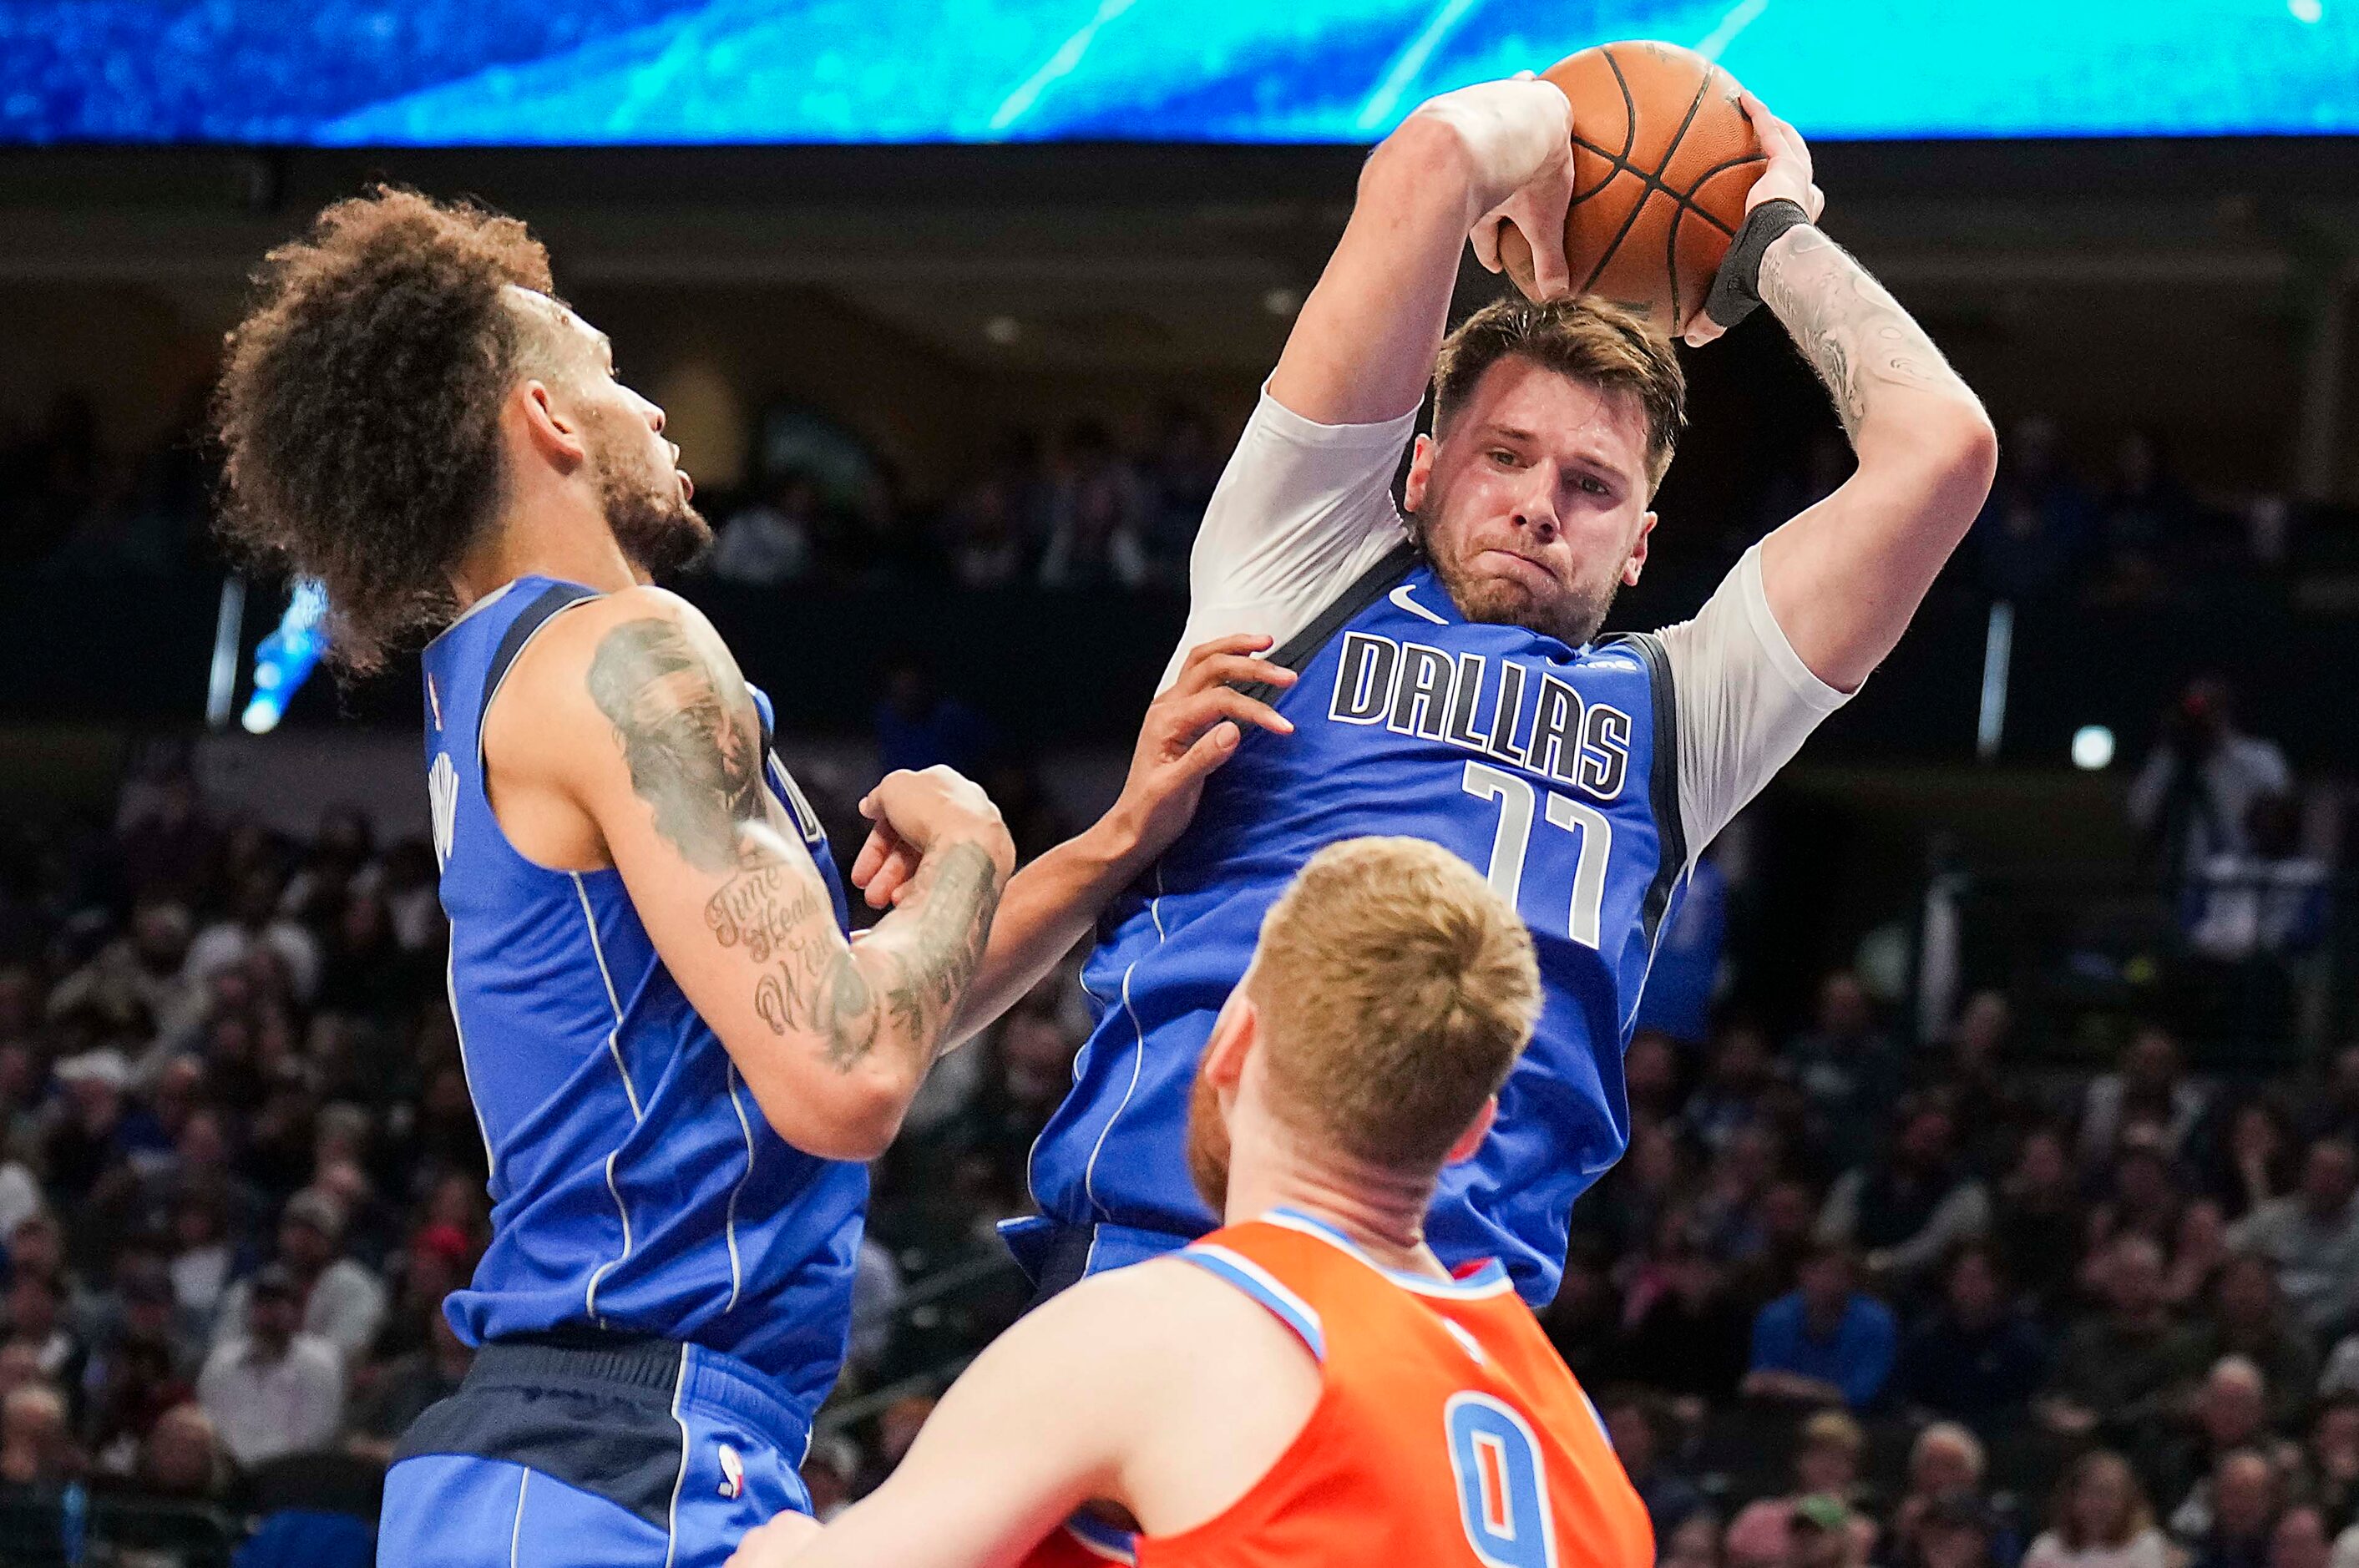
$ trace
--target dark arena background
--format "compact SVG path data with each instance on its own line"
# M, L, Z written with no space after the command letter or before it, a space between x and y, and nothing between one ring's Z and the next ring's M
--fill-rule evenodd
M602 0L560 6L506 0L0 0L0 1563L364 1563L393 1441L469 1364L439 1309L490 1235L484 1154L447 1003L414 652L360 682L318 670L319 602L299 584L234 570L215 545L205 404L255 265L323 205L382 178L513 212L550 244L561 292L612 337L623 376L664 407L719 546L678 581L777 703L778 742L847 865L864 831L853 806L885 768L947 761L986 784L1028 856L1110 800L1184 615L1190 541L1240 426L1347 216L1365 149L1427 97L1615 38L1664 38L1715 58L1811 138L1831 233L1891 288L1984 399L2002 437L1996 488L1895 655L1713 846L1652 975L1628 1054L1630 1151L1575 1207L1565 1284L1543 1323L1593 1398L1680 1568L2355 1568L2359 1527L2359 905L2350 847L2359 751L2359 16L2353 0L1882 4L1848 0ZM992 1222L1027 1210L1027 1151L1067 1086L1092 1015L1070 964L932 1077L875 1175L848 1365L803 1468L822 1516L888 1475L947 1384L1027 1300ZM1751 541L1841 482L1852 463L1827 397L1767 312L1686 360L1691 412L1646 574L1607 624L1643 630L1690 615ZM1748 1377L1819 1240L1846 1243L1863 1336L1845 1349L1841 1405L1768 1398ZM293 1274L322 1375L299 1386L250 1376L249 1280L275 1262ZM1467 262L1461 313L1506 287Z

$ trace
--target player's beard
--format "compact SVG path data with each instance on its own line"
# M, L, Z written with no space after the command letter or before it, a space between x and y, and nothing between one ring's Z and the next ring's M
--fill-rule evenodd
M1190 1173L1196 1190L1219 1222L1225 1214L1231 1152L1229 1131L1219 1103L1218 1093L1200 1066L1191 1089L1186 1137L1186 1153Z
M590 456L604 517L626 560L651 578L662 578L685 567L712 541L712 528L681 492L677 475L655 473L644 456L644 443L609 428L603 419L589 421Z
M1433 537L1428 521L1447 516L1446 492L1429 491L1424 507L1410 519L1417 540L1462 615L1470 622L1518 626L1578 648L1593 640L1604 622L1619 585L1618 576L1608 576L1601 585L1566 589L1545 596L1520 580L1474 572L1459 556L1446 553ZM1462 529L1454 538L1462 547L1466 535Z

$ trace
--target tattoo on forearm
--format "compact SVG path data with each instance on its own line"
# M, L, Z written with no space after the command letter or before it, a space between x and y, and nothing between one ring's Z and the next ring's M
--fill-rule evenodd
M840 1071L851 1071L887 1040L929 1057L981 964L1001 887L996 866L980 844L956 844L940 847L921 864L903 911L911 923L906 942L874 938L876 973L872 976L835 936L832 915L817 890L775 862L751 863L707 901L706 922L722 946L740 948L763 969L754 990L754 1008L776 1036L805 1031L821 1037L824 1060Z
M1822 233L1799 228L1767 260L1761 272L1758 289L1831 391L1846 435L1854 441L1880 393L1896 387L1969 393L1927 335L1879 283Z
M656 828L694 866L709 872L726 872L738 866L741 827L766 820L759 722L750 696L731 671L719 673L677 622L652 617L624 623L603 636L593 656L586 681L592 697L614 728L636 794L652 805Z

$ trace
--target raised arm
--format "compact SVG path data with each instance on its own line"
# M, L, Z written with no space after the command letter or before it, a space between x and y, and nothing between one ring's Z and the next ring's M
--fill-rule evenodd
M1769 606L1798 656L1819 679L1843 691L1857 688L1896 645L1927 591L1973 521L1995 478L1997 441L1982 405L1920 327L1858 263L1812 225L1802 223L1775 239L1763 256L1756 290L1829 389L1857 458L1857 472L1840 488L1772 533L1761 547L1762 586ZM1770 158L1750 204L1783 197L1817 211L1809 155L1799 135L1749 95L1744 101Z
M828 1158L871 1159L888 1144L963 1001L1014 855L1006 829L982 791L947 769L892 776L871 800L919 856L903 904L855 949L838 929L823 881L766 785L759 716L732 657L700 613L671 594L642 587L561 615L512 674L499 742L526 778L536 766L589 819L669 971L718 1036L772 1127L795 1147Z
M1378 423L1414 411L1422 398L1444 331L1463 244L1485 215L1518 198L1505 213L1530 241L1542 293L1564 288L1563 223L1571 191L1571 110L1561 90L1541 80L1522 78L1472 86L1433 98L1414 112L1374 150L1362 169L1353 215L1320 280L1303 305L1270 384L1270 392L1288 410L1330 426ZM1484 232L1495 245L1495 223Z

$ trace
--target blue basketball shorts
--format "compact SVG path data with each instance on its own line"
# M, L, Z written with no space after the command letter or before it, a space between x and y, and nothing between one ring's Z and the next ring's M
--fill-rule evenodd
M635 1340L590 1345L498 1344L484 1347L458 1392L424 1412L403 1437L386 1481L377 1554L383 1568L721 1568L745 1533L777 1513L810 1508L799 1472L810 1437L810 1414L792 1408L761 1375L734 1358L675 1341Z

